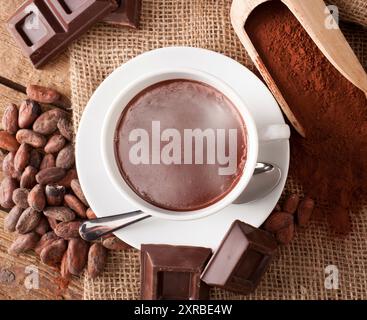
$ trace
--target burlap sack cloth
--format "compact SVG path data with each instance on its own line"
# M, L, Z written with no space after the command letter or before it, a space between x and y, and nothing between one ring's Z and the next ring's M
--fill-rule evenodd
M71 78L75 125L77 125L84 107L95 89L116 67L139 54L155 48L177 45L183 45L207 48L224 54L251 68L252 64L232 29L229 17L230 0L146 0L143 4L141 28L138 32L100 24L71 47ZM245 297L217 289L212 290L211 297L217 299L367 299L367 205L359 212L353 212L353 232L345 239L331 237L324 220L317 219L305 230L298 231L296 238L290 245L279 249L279 254L254 294ZM84 299L139 299L139 253L136 249L125 252L116 252L110 254L106 270L103 275L95 280L90 279L86 276L84 280ZM335 0L344 18L367 25L367 2L363 0ZM349 27L345 31L349 40L365 67L367 63L367 36L362 27ZM325 267L329 265L335 265L339 271L339 289L325 289ZM289 178L285 193L290 191L302 193L301 186L296 184Z

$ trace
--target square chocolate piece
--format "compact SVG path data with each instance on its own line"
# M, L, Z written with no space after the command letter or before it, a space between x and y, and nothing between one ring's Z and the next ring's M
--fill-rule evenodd
M117 25L134 28L138 28L140 19L142 0L117 0L118 8L102 20L109 24Z
M36 68L40 67L64 50L69 44L80 36L96 23L104 18L112 11L117 8L117 3L111 0L27 0L24 4L20 6L7 22L7 28L22 50L25 55L28 56Z
M144 244L141 247L141 299L148 300L189 300L208 299L209 293L209 289L207 285L200 280L200 275L211 255L211 249L199 247Z
M207 265L201 276L202 281L211 286L215 286L223 288L227 290L243 294L248 294L254 291L268 268L277 248L277 242L270 233L253 227L243 222L236 220L231 226L219 247Z

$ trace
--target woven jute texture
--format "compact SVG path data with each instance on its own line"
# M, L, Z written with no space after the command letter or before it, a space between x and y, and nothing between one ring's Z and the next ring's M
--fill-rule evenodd
M71 47L71 77L75 127L77 126L84 107L96 87L117 67L128 60L145 51L165 46L184 45L207 48L227 55L252 69L252 65L245 51L232 30L229 17L230 0L145 0L143 4L141 30L133 31L100 24ZM362 204L362 208L352 214L353 232L345 238L333 238L323 218L315 218L307 229L298 231L295 240L288 246L279 248L278 254L257 290L252 295L245 297L218 289L213 289L210 296L214 299L358 299L367 298L367 206ZM138 299L140 283L139 270L139 251L132 249L124 252L111 252L109 258L106 270L103 275L94 280L84 277L84 299ZM349 26L344 32L365 67L367 63L367 38L365 30L357 26ZM365 1L346 1L336 0L343 10L343 16L353 17L348 20L366 22L366 14ZM330 265L335 265L338 270L338 289L328 289L324 281L328 279L324 269ZM289 178L284 194L295 192L302 194L302 187ZM320 211L328 204L322 204Z
M341 19L347 21L352 22L366 26L367 26L367 1L363 0L328 0L326 3L334 5L338 7Z

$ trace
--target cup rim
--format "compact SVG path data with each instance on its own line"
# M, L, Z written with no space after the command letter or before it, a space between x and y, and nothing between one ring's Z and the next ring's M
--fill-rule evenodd
M155 217L173 220L191 220L206 217L219 211L236 200L246 188L253 174L257 160L259 143L257 130L254 119L248 110L246 103L227 83L211 74L203 71L192 68L174 68L170 69L164 69L146 74L122 89L109 107L103 122L102 129L101 150L103 162L109 178L121 195L139 209ZM148 87L157 83L167 80L173 80L175 79L185 79L195 81L199 81L212 87L224 94L233 104L240 114L245 124L247 143L247 155L245 165L240 178L232 190L221 199L207 207L190 211L178 211L168 210L151 204L135 193L123 178L117 164L114 151L114 134L121 114L132 99L143 90ZM153 80L157 78L161 78L158 80Z

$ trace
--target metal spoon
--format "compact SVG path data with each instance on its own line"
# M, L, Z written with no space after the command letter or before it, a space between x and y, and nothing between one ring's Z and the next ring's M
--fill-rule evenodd
M262 198L269 194L279 184L281 177L281 172L280 168L274 165L266 163L257 163L253 176L250 182L244 191L233 203L238 204L250 203L251 202Z
M87 241L92 241L96 240L101 237L105 236L134 223L138 222L151 217L151 215L144 213L139 210L134 211L111 216L89 220L81 224L79 231L81 238Z
M79 231L80 235L84 240L91 241L97 240L99 238L137 222L151 217L152 216L139 210L131 212L124 213L117 215L109 216L86 221L81 225ZM258 163L256 166L253 177L243 193L233 204L243 204L262 198L271 192L279 183L281 176L281 171L277 166L266 163Z

